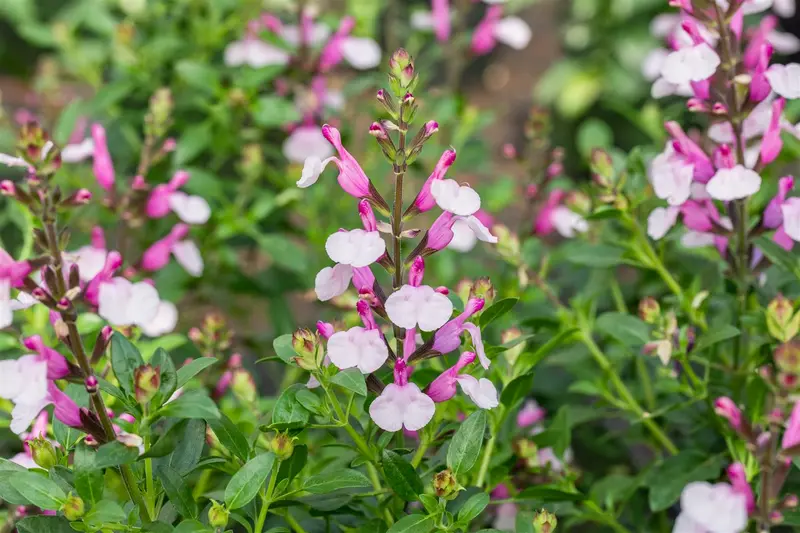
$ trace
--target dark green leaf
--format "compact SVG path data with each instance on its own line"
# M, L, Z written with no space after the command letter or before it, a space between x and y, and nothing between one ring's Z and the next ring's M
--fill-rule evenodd
M770 238L766 236L760 236L755 239L755 244L773 264L777 265L791 273L796 277L800 279L800 264L794 254L784 249Z
M182 522L175 528L173 533L212 533L214 529L201 523L196 520L187 520Z
M533 380L534 376L532 372L518 377L510 382L502 391L500 397L500 402L509 409L512 409L527 396L531 393Z
M367 396L367 389L365 379L362 373L356 368L344 370L333 376L332 382L358 395L363 396Z
M275 461L275 456L271 452L259 455L247 462L233 477L229 482L225 490L224 500L229 509L237 509L246 505L255 498L259 491L264 485L269 476Z
M213 357L203 357L201 358L195 359L188 363L180 367L177 371L177 387L179 388L184 386L196 375L205 369L217 363L217 359Z
M365 475L358 471L346 469L325 472L312 476L305 480L302 489L313 494L323 494L343 489L347 489L373 487L370 481Z
M467 472L473 467L478 458L483 442L486 429L487 414L485 410L478 410L468 417L461 425L453 437L447 452L447 465L455 474L459 474Z
M560 502L581 501L587 499L583 494L575 492L568 492L553 486L541 485L529 486L516 496L515 500L521 501L528 500L534 500L548 503L551 502Z
M174 164L179 168L184 166L207 148L211 143L213 138L209 124L199 124L187 127L179 140L174 155Z
M292 345L293 334L286 334L278 337L273 340L273 347L278 357L283 361L288 364L295 366L294 359L297 355Z
M295 445L294 452L290 459L281 462L280 468L278 474L278 481L286 479L288 483L295 478L302 470L306 465L308 454L308 447L305 445Z
M209 424L221 443L232 453L243 461L247 461L249 457L250 447L247 439L238 427L225 415L221 414L220 418L209 420Z
M111 362L113 371L119 383L121 388L130 394L134 394L134 370L139 367L145 364L137 348L126 338L120 332L116 332L112 335L111 342Z
M560 332L535 351L523 353L518 359L516 365L520 369L527 373L553 351L558 348L569 343L575 334L579 332L578 328L571 328Z
M560 251L565 259L567 261L577 265L598 268L609 268L624 263L623 259L624 249L613 246L600 244L595 245L580 241L576 241L565 244Z
M463 524L468 524L473 520L480 515L490 502L490 498L488 494L482 492L473 495L466 501L458 512L457 516L457 520Z
M45 510L58 510L66 498L65 492L53 481L42 475L32 472L14 472L9 476L10 482L13 487L28 503Z
M174 451L178 444L182 439L188 424L188 420L182 420L170 426L164 434L159 437L146 453L139 456L139 459L165 457Z
M721 455L716 455L709 457L707 453L695 450L689 450L665 459L651 471L649 486L650 487L649 498L650 507L653 512L657 512L667 509L677 502L683 489L688 483L696 481L703 481L717 478L725 462L725 457Z
M15 524L18 533L74 533L74 531L70 526L69 522L65 518L56 516L31 516L23 519Z
M192 491L181 475L175 470L166 466L158 467L157 473L164 489L170 501L181 516L185 518L197 518L198 511L197 504L192 495Z
M84 521L90 526L98 528L105 524L122 523L126 520L126 514L120 505L115 502L108 500L103 500L96 503L86 514Z
M96 466L95 456L97 452L85 444L79 444L75 449L73 465L75 476L75 487L80 497L90 504L101 500L103 495L104 485L104 476L102 470Z
M571 441L571 424L569 406L565 405L560 408L548 427L546 431L538 434L533 437L534 442L540 447L552 447L557 457L562 457L569 446Z
M285 390L278 399L273 409L272 420L271 426L277 429L285 429L301 427L305 426L308 422L311 414L297 401L296 397L297 391L306 389L305 385L295 384Z
M607 335L627 346L632 347L640 347L650 341L650 326L637 317L629 314L614 312L607 312L598 317L596 323L596 327L598 331Z
M53 433L56 440L65 450L70 450L82 433L76 429L67 426L57 419L54 419L53 424Z
M402 518L390 527L387 533L428 533L434 529L436 522L436 518L432 516L427 516L420 514L412 514Z
M26 472L27 470L23 467L4 458L0 458L0 499L7 503L14 505L23 505L27 503L26 499L14 488L10 482L11 474L17 472Z
M99 447L95 456L95 468L102 469L132 463L136 461L139 455L139 448L127 446L118 441L113 441Z
M127 403L129 399L128 397L120 388L104 379L102 377L96 376L98 380L100 390L109 394L115 398L118 399L124 403Z
M175 450L166 457L156 460L154 464L158 466L166 465L171 467L183 475L185 475L195 467L200 459L205 442L206 430L206 424L204 420L194 419L188 421L183 439L180 440Z
M144 525L142 531L145 533L174 533L174 529L172 525L164 522L152 522L148 524Z
M507 298L498 301L487 309L482 312L479 320L481 328L484 328L493 322L506 314L518 303L519 299L517 298Z
M707 349L716 344L732 338L736 337L740 334L740 330L729 324L725 324L713 327L707 332L701 335L694 347L692 351L696 353Z
M162 416L169 417L195 419L212 419L219 418L220 413L216 405L204 392L198 391L190 391L183 394L176 399L164 405L159 411Z
M322 410L322 402L318 395L310 390L299 390L296 394L297 401L310 412L316 414L321 414Z
M382 456L383 469L387 483L398 496L403 499L410 502L418 500L418 495L422 493L424 489L423 483L413 466L398 454L390 450L384 450Z
M150 361L151 366L160 368L160 381L159 394L160 398L154 399L152 403L155 407L159 406L169 399L177 388L177 376L175 367L171 357L163 348L157 348Z

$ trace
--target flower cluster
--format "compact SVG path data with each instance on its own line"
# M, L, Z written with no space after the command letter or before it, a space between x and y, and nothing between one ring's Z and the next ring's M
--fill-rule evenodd
M279 94L294 94L297 109L303 118L299 124L290 125L290 133L283 145L283 153L290 162L301 163L310 155L315 155L323 159L332 153L330 145L320 134L319 123L325 118L326 109L339 110L343 105L344 99L340 92L329 87L328 74L344 60L355 69L366 70L376 67L380 62L382 54L379 46L372 38L351 36L356 20L352 17L343 17L338 28L333 30L324 23L316 21L313 10L305 6L299 13L299 23L295 25L285 24L276 16L266 13L248 23L245 36L242 40L230 43L225 50L225 65L238 66L246 65L253 68L263 68L273 66L285 66L296 70L301 74L278 79L275 86ZM271 35L270 43L259 36L263 33ZM296 76L301 82L292 81Z
M359 200L358 209L363 228L339 230L327 239L325 249L334 265L321 270L314 281L318 299L326 301L344 293L352 283L359 295L357 310L363 325L337 332L332 324L318 322L316 334L301 330L295 334L294 344L300 366L311 371L317 380L324 379L322 365L327 362L338 370L356 369L367 377L367 383L378 395L368 410L375 424L386 431L419 430L429 423L435 414L435 403L447 401L455 395L459 386L479 407L489 409L498 405L498 394L490 380L471 375L467 370L476 359L484 369L489 369L490 361L485 352L479 327L469 320L483 310L485 299L478 297L469 299L462 313L451 319L454 307L447 288L423 284L426 258L445 248L454 238L454 224L460 221L466 224L478 239L491 243L498 241L476 215L481 205L481 198L474 189L444 176L456 157L455 151L447 150L412 202L403 209L403 180L408 167L417 157L426 141L438 130L433 120L423 125L413 139L406 139L406 133L418 109L413 92L417 82L413 60L404 50L398 50L390 60L391 91L379 90L378 100L391 119L373 123L370 129L393 167L395 178L394 203L391 207L343 144L339 131L329 125L322 126L322 134L336 149L338 156L323 161L313 156L307 159L298 186L307 187L316 183L328 163L333 162L339 169L338 182L344 191ZM410 379L415 366L424 360L445 355L459 349L464 331L470 335L473 350L463 352L453 366L440 374L424 391ZM438 207L442 212L424 233L417 229L404 229L404 225L419 215ZM382 268L393 277L392 288L384 290L378 282L373 268ZM393 380L385 386L375 373L388 363L392 370ZM422 238L409 254L402 256L402 242L422 234ZM326 340L326 353L323 359L320 337ZM392 132L397 132L398 142L393 141ZM380 327L378 319L385 321L387 327ZM390 237L388 246L381 233ZM386 222L378 219L378 215L388 217Z

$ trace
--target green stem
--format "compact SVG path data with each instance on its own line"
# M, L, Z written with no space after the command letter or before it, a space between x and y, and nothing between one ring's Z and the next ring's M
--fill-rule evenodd
M274 462L272 471L266 492L262 490L261 494L262 504L257 520L254 531L254 533L259 533L263 532L266 519L271 502L276 482L279 466L280 468L280 460L276 459Z
M297 533L307 533L305 529L301 526L288 510L284 516L284 518L288 525Z
M192 494L194 500L199 500L205 491L209 481L212 473L212 469L206 469L202 471L202 472L193 490Z
M148 512L151 517L155 517L155 501L156 495L154 481L152 459L146 458L145 463L146 496L147 494L146 502L148 506ZM149 451L150 447L150 433L148 428L147 434L143 438L145 451Z
M497 439L495 431L486 446L480 466L478 477L476 481L476 487L482 488L485 483Z
M648 409L652 411L657 407L650 376L645 361L643 357L635 357L637 369Z
M421 439L417 450L411 462L412 466L416 469L420 464L429 446L429 440L426 436L426 432L423 430Z

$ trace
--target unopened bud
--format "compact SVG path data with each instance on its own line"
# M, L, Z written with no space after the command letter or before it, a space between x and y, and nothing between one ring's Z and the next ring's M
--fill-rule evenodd
M778 340L785 343L794 338L797 334L800 327L800 313L794 313L793 305L791 301L780 294L770 302L766 311L766 320L769 333Z
M212 505L208 512L208 521L209 525L215 528L224 529L228 523L230 512L223 503L221 504L214 500L212 500Z
M433 489L436 496L444 499L451 500L457 497L459 491L464 489L459 484L455 475L449 468L434 475L432 483L433 483Z
M512 143L505 143L502 148L504 157L508 159L515 159L518 155L517 151L515 147Z
M714 409L717 415L728 420L733 429L738 431L742 426L742 414L740 409L734 402L733 400L727 397L720 397L715 400L714 405Z
M774 353L774 361L779 370L783 372L795 374L800 373L800 341L794 340L795 341L786 342L777 347Z
M594 181L601 187L605 189L612 187L614 173L613 162L610 155L604 150L597 148L592 151L590 166Z
M543 509L537 513L534 517L533 523L534 533L553 533L556 529L557 523L557 519L555 515L546 510Z
M404 48L398 48L390 58L389 63L389 67L391 72L399 75L399 72L409 66L413 66L413 60L410 54Z
M775 510L770 513L769 518L771 523L775 525L783 523L784 519L784 518L783 514L779 511Z
M210 449L220 451L225 449L218 437L211 427L207 425L206 430L206 442Z
M246 370L242 368L234 369L231 386L231 389L236 398L245 403L253 403L256 398L256 385L250 373Z
M160 367L154 367L148 364L138 367L134 371L135 396L138 402L143 405L149 402L155 395L158 391L161 383L160 372Z
M299 329L293 333L292 340L292 346L297 355L294 360L297 365L306 370L317 370L320 366L323 355L323 350L318 333L307 329Z
M798 383L799 379L797 374L783 372L779 372L777 376L777 383L780 388L786 391L794 391L798 387Z
M78 496L70 493L60 510L63 512L65 517L70 521L76 521L83 517L85 512L85 508L84 501Z
M484 300L487 307L491 305L495 299L496 293L495 288L488 277L479 277L472 285L468 299L477 298L481 298Z
M58 460L55 449L50 441L40 436L28 441L28 445L34 462L43 469L48 470L58 464Z
M173 101L171 92L169 88L159 88L153 95L150 100L149 111L145 121L145 125L146 133L156 138L160 138L164 136L170 123L173 107Z
M647 297L640 301L639 308L639 317L645 322L649 324L656 324L660 319L660 315L661 311L659 303L653 297Z
M565 205L575 212L586 217L591 211L591 200L589 196L580 191L569 191L565 198Z
M15 185L12 181L8 180L0 181L0 195L11 197L15 197L17 190Z
M295 438L285 433L278 433L270 440L270 449L280 461L288 460L293 454L294 450L294 442Z
M85 205L89 203L92 197L92 193L87 189L80 189L65 200L64 205L69 206L78 206Z

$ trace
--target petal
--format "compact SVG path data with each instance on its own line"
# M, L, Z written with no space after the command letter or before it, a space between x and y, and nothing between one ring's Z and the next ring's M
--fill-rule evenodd
M444 325L451 317L453 310L453 304L447 296L437 292L428 286L416 287L417 297L416 303L417 320L420 331L433 331Z
M45 407L51 403L46 394L45 397L33 403L25 404L21 403L15 404L11 414L12 418L10 428L14 433L19 435L28 429L34 420Z
M455 250L464 253L471 251L477 243L477 237L467 222L463 219L456 219L452 226L453 237L448 244L447 248Z
M152 320L140 326L143 333L148 336L154 338L170 333L174 330L177 324L178 316L178 312L177 308L173 303L166 301L161 301L158 306L156 313Z
M680 501L682 511L694 522L713 532L735 533L743 531L747 524L746 496L735 491L732 486L726 483L719 483L714 485L704 482L694 482L688 484L682 492Z
M565 206L560 206L553 209L551 219L553 226L560 235L566 238L570 238L574 237L576 233L585 233L588 229L588 224L583 217L573 211Z
M389 356L388 349L379 331L380 330L365 330L359 336L357 341L359 345L359 360L358 367L361 372L366 375L376 371L383 366Z
M469 332L474 347L480 362L484 369L488 369L491 363L486 354L482 340L480 329L477 325L468 322L463 325L465 330Z
M202 275L204 268L204 262L198 248L194 242L189 240L185 240L176 243L172 246L171 250L177 262L192 276L197 277Z
M301 177L295 184L300 188L307 188L317 182L326 165L327 164L316 155L311 155L305 159Z
M748 169L741 165L730 168L719 169L707 184L706 190L712 198L723 201L728 201L745 198L751 196L759 191L761 184L761 178L755 171Z
M350 265L338 264L332 267L325 267L318 273L315 279L315 290L317 297L320 301L328 301L344 293L347 289L353 276L353 269Z
M131 324L128 319L127 310L132 284L127 280L123 278L113 278L111 281L100 284L98 296L98 314L109 322L113 326L126 326Z
M458 216L467 216L472 215L480 209L481 203L480 197L476 191L467 185L460 185L454 180L444 179L442 180L434 180L431 184L431 193L439 207Z
M693 81L697 82L705 80L712 76L721 62L719 57L713 49L706 43L681 49L670 53L665 60L661 73L665 80L676 85L681 85Z
M356 367L359 363L359 353L358 346L355 339L358 330L363 331L363 328L357 327L347 331L336 332L328 339L327 350L327 354L330 359L331 363L341 370L343 370Z
M381 395L373 401L369 408L370 417L375 423L379 427L385 431L392 432L399 431L403 426L403 399L400 387L392 383L386 386Z
M786 234L793 240L800 243L800 198L793 197L786 200L781 206L781 210L783 217L783 227Z
M766 76L773 90L779 95L788 99L795 99L800 98L800 64L794 63L784 65L774 64L766 71Z
M294 130L283 143L282 150L285 157L292 163L304 163L303 175L297 185L305 188L309 185L300 185L304 180L308 181L316 173L315 182L324 167L322 162L333 155L334 149L324 136L318 126L301 126ZM307 178L306 167L309 162L311 158L311 165ZM320 165L317 173L314 165Z
M366 70L374 68L380 64L382 56L382 52L377 42L370 38L362 37L351 37L344 38L341 47L341 51L345 60L354 68L360 70Z
M715 245L715 235L712 233L693 231L689 231L681 237L681 244L687 248L700 248Z
M30 165L23 159L18 157L12 156L6 154L0 153L0 165L5 165L11 167L29 167Z
M246 59L246 43L243 41L233 41L225 48L224 55L224 63L228 66L239 66L245 63Z
M85 246L72 253L72 260L78 267L81 281L88 282L101 272L105 264L106 258L108 254L106 250L92 247L93 246Z
M495 387L491 381L485 378L479 380L472 376L468 375L460 375L457 380L462 389L478 407L485 409L491 409L499 405L498 393Z
M495 244L498 242L498 238L490 233L489 229L474 215L469 216L462 219L462 220L466 221L469 226L475 234L478 239L484 242Z
M417 385L413 383L409 383L403 387L406 401L404 407L403 420L403 425L407 430L416 431L428 424L435 414L435 404L433 400L421 391Z
M290 57L287 52L277 47L256 39L250 39L245 42L244 62L252 67L257 68L273 65L283 65L288 64Z
M66 163L75 163L84 161L94 154L94 140L90 137L85 138L81 143L67 145L62 149L61 154L62 161Z
M204 224L210 218L211 210L209 205L205 199L199 196L190 195L180 192L174 192L169 197L169 205L173 212L184 222L191 224Z
M128 323L140 326L145 326L156 318L159 308L160 300L157 290L153 286L146 282L139 282L132 285L130 292L130 298L127 303Z
M530 27L522 18L511 16L502 19L495 24L494 29L494 35L497 40L516 50L521 50L527 47L532 37L532 32Z
M659 240L664 237L667 233L675 224L679 213L679 209L675 207L663 208L665 207L658 207L653 210L648 217L647 224L647 230L648 236L654 240Z
M13 316L12 303L10 297L10 281L7 279L0 279L0 330L9 326L13 323Z
M336 232L327 239L325 247L330 258L337 263L348 264L356 268L368 266L380 258L385 252L385 242L377 231L370 232L360 229Z
M22 391L24 386L24 381L21 377L18 361L14 359L0 361L0 398L8 400L12 400L18 396Z
M410 24L411 28L417 30L432 31L434 27L434 19L431 11L427 10L415 10L410 17Z
M385 302L385 309L390 320L396 325L405 329L410 329L416 327L417 323L417 309L416 288L409 285L405 285L390 295Z

